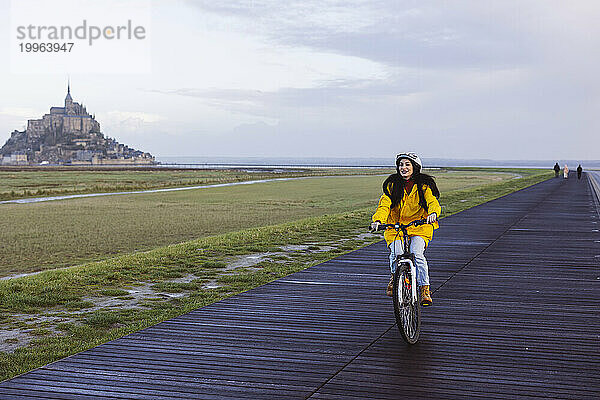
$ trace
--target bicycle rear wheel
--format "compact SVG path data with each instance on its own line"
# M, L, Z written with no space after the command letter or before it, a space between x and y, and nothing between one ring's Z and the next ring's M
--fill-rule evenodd
M416 279L412 280L409 264L399 264L394 275L393 295L395 316L397 325L404 340L409 344L415 344L418 340L420 334L421 314L420 303L418 297L415 303L412 298L412 285L416 283Z

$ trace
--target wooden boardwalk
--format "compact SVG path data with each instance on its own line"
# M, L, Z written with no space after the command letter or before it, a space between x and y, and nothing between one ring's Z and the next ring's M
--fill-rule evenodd
M600 399L600 216L587 175L580 181L572 179L553 179L444 219L427 253L431 269L434 306L425 310L420 343L411 347L404 344L395 326L391 301L383 292L388 279L386 250L382 241L263 286L64 359L0 384L0 399L397 399L401 398L452 399Z

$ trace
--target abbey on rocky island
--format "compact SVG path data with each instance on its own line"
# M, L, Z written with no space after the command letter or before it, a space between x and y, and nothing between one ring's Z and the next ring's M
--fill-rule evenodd
M85 106L73 101L71 96L69 82L64 107L50 107L50 114L46 114L40 119L28 120L27 128L23 131L14 130L11 136L0 150L0 165L68 164L73 165L124 165L155 164L155 158L149 153L133 149L114 140L106 137L101 133L100 124L96 121L95 116L88 113Z

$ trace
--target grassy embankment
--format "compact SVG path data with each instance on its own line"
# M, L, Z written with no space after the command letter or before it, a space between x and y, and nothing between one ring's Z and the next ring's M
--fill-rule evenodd
M57 167L0 167L0 200L35 197L92 193L99 193L155 189L216 184L264 179L330 175L335 176L354 175L358 173L366 175L375 175L385 173L390 169L363 169L359 170L346 168L326 169L316 169L300 168L292 170L285 169L227 169L221 170L199 169L164 169L140 168L136 169Z
M361 238L358 234L363 231L373 210L372 197L369 206L335 214L325 215L202 238L197 240L61 270L47 271L38 275L0 282L2 329L27 330L40 337L26 346L0 356L0 378L6 378L199 307L268 282L366 244L379 238ZM550 174L544 173L490 184L480 187L444 192L441 202L445 205L446 215L462 210L548 178ZM132 294L139 287L149 288L155 295L140 299L132 308L122 307L109 308L98 306L102 299L111 298L125 303L134 301ZM271 251L269 256L257 264L230 270L223 269L237 257ZM304 251L286 252L281 247L292 244L305 245ZM158 294L175 294L183 295L179 297L158 296ZM213 283L212 288L207 288L206 283Z

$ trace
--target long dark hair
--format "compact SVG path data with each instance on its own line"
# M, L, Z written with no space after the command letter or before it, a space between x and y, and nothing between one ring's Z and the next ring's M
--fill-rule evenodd
M421 173L421 167L417 165L411 160L410 161L413 167L413 173L411 178L417 187L417 191L419 198L419 205L428 213L428 206L424 194L423 185L427 185L432 191L433 195L439 199L440 193L433 177L427 174ZM397 206L402 200L406 180L400 175L398 163L397 165L395 174L391 174L383 183L383 192L392 200L391 208Z

